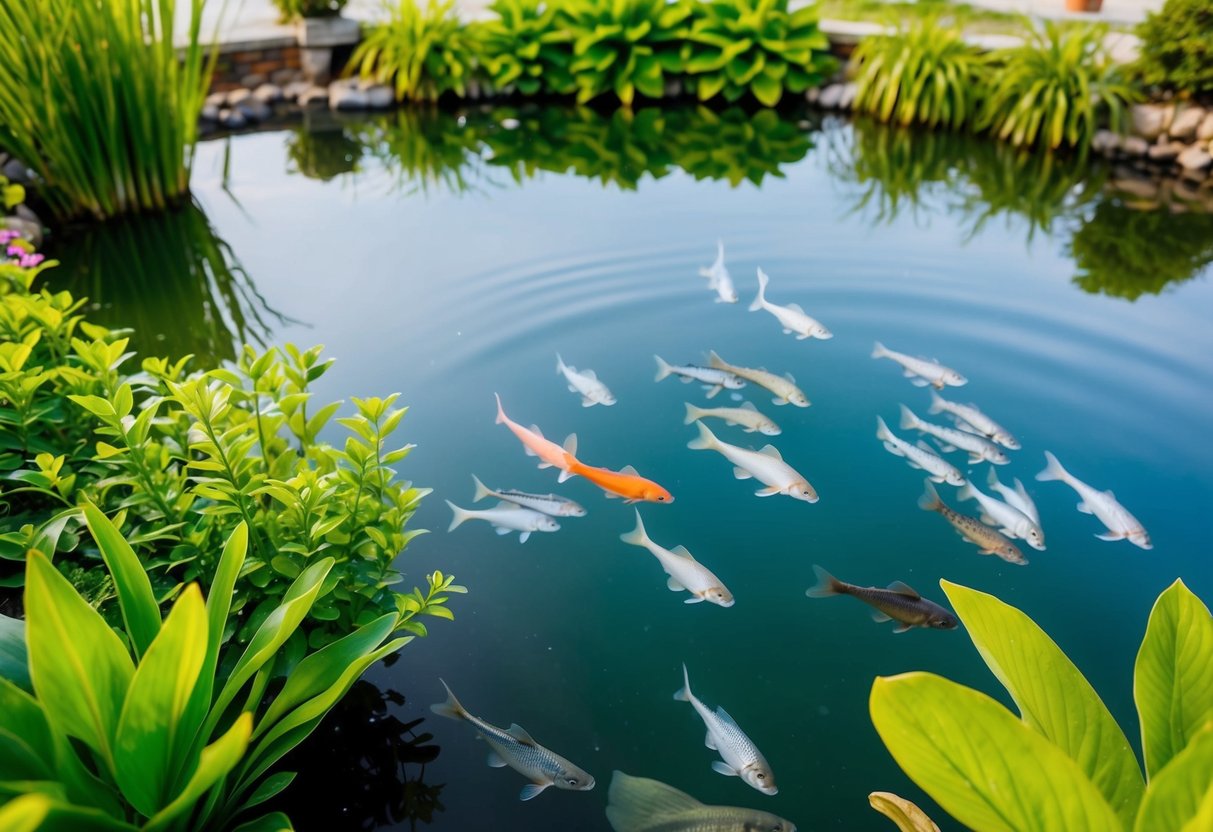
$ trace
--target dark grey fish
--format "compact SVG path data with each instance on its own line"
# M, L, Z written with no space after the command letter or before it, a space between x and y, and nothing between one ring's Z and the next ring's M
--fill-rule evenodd
M608 794L607 818L615 832L796 832L796 827L791 822L764 811L737 807L706 805L687 794L656 780L631 776L619 771L614 771Z
M895 619L900 625L893 632L900 633L915 627L953 629L958 626L957 618L942 606L923 598L914 590L900 581L895 581L886 589L874 587L863 587L839 581L817 564L813 568L819 582L805 592L807 596L816 598L837 595L851 595L875 608L873 618L879 622Z

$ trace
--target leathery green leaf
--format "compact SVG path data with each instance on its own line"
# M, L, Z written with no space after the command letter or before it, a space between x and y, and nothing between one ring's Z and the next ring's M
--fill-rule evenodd
M180 814L191 809L207 790L232 770L244 755L247 749L252 729L252 713L244 712L238 717L229 730L213 743L202 750L198 767L177 797L149 820L142 832L157 832L164 829Z
M1150 614L1145 635L1136 660L1134 675L1134 696L1139 716L1147 776L1153 779L1213 716L1213 620L1207 607L1179 579L1158 597Z
M872 808L889 818L896 824L900 832L940 832L939 827L914 803L889 792L874 792L869 794L869 802Z
M1152 832L1156 830L1176 830L1180 832L1202 832L1213 828L1213 722L1207 726L1152 779L1136 821L1135 832Z
M0 679L0 735L24 749L25 753L35 758L48 772L54 768L55 750L53 739L43 708L34 698L8 680ZM0 760L0 771L5 770L5 760ZM21 779L30 779L32 772L26 772Z
M146 572L132 549L115 526L96 506L89 503L84 506L85 520L112 577L126 626L137 655L141 657L155 637L161 625L159 610Z
M196 584L190 584L175 603L156 639L152 642L134 674L120 718L115 743L115 776L125 797L144 816L151 817L172 797L169 793L174 780L179 756L187 751L200 723L182 724L207 651L207 617L200 590Z
M8 680L26 690L32 690L29 675L24 621L0 614L0 678Z
M869 702L871 718L883 742L905 773L961 824L985 832L1055 832L1059 830L1118 830L1122 827L1111 807L1071 758L988 696L933 674L917 672L875 679Z
M1117 813L1125 827L1131 825L1144 791L1144 783L1131 745L1092 686L1058 646L1026 614L991 595L943 580L940 584L987 666L1012 697L1024 720L1074 760Z
M234 832L292 832L294 828L291 823L289 817L280 812L274 812L244 823L235 828Z
M118 637L95 610L84 601L69 583L40 552L31 551L27 557L26 624L32 682L49 720L65 733L78 738L99 753L109 767L113 764L112 744L122 706L134 669L133 662Z

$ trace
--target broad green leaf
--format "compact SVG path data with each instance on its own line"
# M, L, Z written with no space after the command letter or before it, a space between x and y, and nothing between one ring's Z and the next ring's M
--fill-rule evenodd
M26 690L32 690L29 674L27 649L25 635L25 625L22 620L0 615L0 679L5 679Z
M986 664L1013 699L1025 722L1070 756L1098 788L1126 826L1131 825L1145 788L1131 745L1092 686L1056 644L1029 616L991 595L943 580L940 584Z
M1213 716L1213 621L1207 608L1180 580L1176 580L1156 601L1150 614L1145 635L1136 660L1134 675L1134 695L1142 731L1142 743L1148 777L1153 778L1191 739Z
M782 95L782 86L778 80L772 78L765 74L758 74L750 83L750 89L757 100L765 106L772 107L778 103Z
M225 776L238 764L246 752L251 734L253 715L245 711L238 717L229 730L213 743L202 750L198 767L177 797L149 820L142 832L157 832L164 829L180 814L191 809L208 789Z
M889 818L896 824L900 832L940 832L939 827L914 803L889 792L874 792L869 794L869 802L872 808Z
M1122 828L1113 810L1072 759L988 696L933 674L910 673L890 678L878 677L873 684L869 705L874 726L891 754L908 776L961 824L985 832L1056 832L1062 830L1118 830Z
M41 794L28 794L16 798L0 808L0 828L8 832L33 832L39 828L50 811L52 803L50 798Z
M179 767L179 757L187 752L202 719L190 724L183 723L207 650L207 623L205 607L197 584L190 584L176 601L156 639L152 642L134 674L119 721L115 744L115 778L125 797L144 816L151 817L172 798L170 791Z
M110 520L94 504L86 503L84 507L85 520L111 574L129 636L138 656L143 655L159 630L161 622L159 611L146 571L130 546Z
M291 824L289 817L280 812L274 812L244 823L235 828L234 832L293 832L294 828Z
M1205 832L1213 828L1213 722L1207 726L1152 779L1136 821L1135 832L1152 832L1156 830L1175 830L1179 832Z
M47 814L37 828L38 832L136 832L137 827L117 819L113 816L97 809L65 804L52 800ZM0 822L0 828L8 832L8 828Z
M27 561L26 621L31 677L35 691L52 724L96 750L111 769L113 764L112 743L122 705L134 670L133 662L118 637L95 610L82 599L71 585L40 552L30 551Z
M268 777L260 783L250 796L245 800L240 809L241 812L251 808L275 797L291 784L296 776L296 772L278 772Z
M0 738L4 738L3 746L11 750L8 755L0 755L0 779L40 779L45 776L50 776L54 770L56 757L54 741L44 710L34 698L11 682L0 678ZM25 759L19 773L8 766L18 752Z

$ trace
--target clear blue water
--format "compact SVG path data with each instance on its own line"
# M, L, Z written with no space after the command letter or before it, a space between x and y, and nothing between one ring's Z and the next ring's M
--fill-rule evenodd
M437 567L471 589L454 603L456 622L442 622L371 679L408 697L391 711L432 734L442 753L407 776L442 786L434 830L605 830L606 787L613 769L658 778L709 802L766 808L807 829L891 829L866 803L870 790L889 790L919 801L946 827L948 819L898 770L872 729L866 706L872 678L921 668L1006 698L962 630L893 633L853 599L806 599L814 562L862 585L901 580L941 602L940 577L991 592L1031 613L1086 674L1135 743L1138 732L1131 694L1132 664L1153 598L1178 575L1203 598L1213 599L1206 518L1212 496L1213 286L1208 278L1207 220L1131 213L1090 179L1049 171L958 139L894 135L833 122L810 131L787 124L803 141L761 185L697 178L675 163L660 180L627 167L629 190L576 175L541 171L519 183L480 152L456 148L465 190L447 175L420 181L359 125L338 133L330 179L299 176L298 134L278 131L202 145L196 172L197 196L226 252L204 262L240 262L249 285L184 264L212 293L244 304L239 327L222 303L204 304L212 330L324 345L339 360L318 391L331 399L399 391L410 407L403 434L418 445L401 474L434 489L415 521L434 532L413 542L402 561L414 582ZM971 379L953 398L977 403L1023 442L999 475L1024 479L1040 508L1049 547L1021 568L978 554L939 517L916 508L923 476L883 450L873 433L877 414L894 424L902 401L924 416L929 395L868 354L877 338L895 349L940 359ZM698 386L653 381L655 352L673 362L702 362L711 349L735 363L793 372L814 406L778 407L752 386L742 392L784 428L774 440L711 423L725 440L756 448L770 440L821 492L819 504L756 497L719 455L688 450L683 401L704 402ZM632 510L579 478L559 487L493 419L496 390L513 418L559 437L576 431L584 461L617 468L629 463L671 490L675 504L640 507L650 533L662 545L684 544L733 590L736 606L684 605L650 554L618 541L633 525ZM520 776L484 765L485 747L468 727L430 716L427 705L441 700L441 675L471 711L503 727L513 721L599 778L592 793L551 792L519 803ZM472 522L449 534L445 499L469 506L474 473L493 486L564 493L590 512L524 544ZM685 660L697 695L728 709L770 760L782 790L771 798L711 771L700 720L673 696ZM1100 523L1075 511L1076 496L1062 484L1033 482L1048 448L1087 483L1111 490L1152 532L1154 551L1094 539ZM835 332L832 341L794 341L765 313L748 311L758 265L771 275L771 300L798 303ZM617 406L584 408L554 371L557 350L575 366L593 368L619 398ZM716 305L696 269L710 263L720 237L743 302ZM1093 278L1074 250L1082 233L1127 252ZM105 314L137 315L136 301L111 297ZM199 315L183 304L173 340ZM1010 172L996 197L980 181ZM541 155L545 138L531 135L520 147ZM458 131L453 119L430 132L442 138ZM1125 240L1143 222L1145 238Z

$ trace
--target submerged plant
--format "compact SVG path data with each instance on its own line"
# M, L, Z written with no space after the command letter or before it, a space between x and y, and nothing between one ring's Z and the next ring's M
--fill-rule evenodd
M216 52L207 60L199 42L203 0L188 0L188 41L180 55L172 37L178 0L27 0L0 4L0 140L0 148L27 163L41 178L40 193L60 218L84 213L98 220L139 210L160 210L181 200L187 193L197 134L197 124Z
M470 35L455 13L454 0L427 0L423 7L418 0L399 0L390 10L388 20L372 28L358 45L350 59L350 71L393 87L397 99L403 101L436 101L444 94L450 92L463 97L475 66L475 47Z
M1208 828L1213 812L1213 620L1204 604L1178 580L1156 600L1135 665L1133 690L1141 725L1145 780L1129 741L1089 683L1052 640L1027 615L992 596L945 581L940 582L984 660L1020 710L1020 718L984 694L932 674L917 672L875 680L870 697L871 717L879 735L904 772L961 824L976 829L1192 830Z
M976 126L1016 145L1039 144L1053 149L1066 144L1086 149L1096 130L1107 124L1115 131L1122 131L1128 104L1135 99L1135 92L1121 80L1120 70L1104 43L1108 28L1096 25L1062 26L1050 20L1029 28L1029 35L1022 45L994 51L987 56L991 69Z

